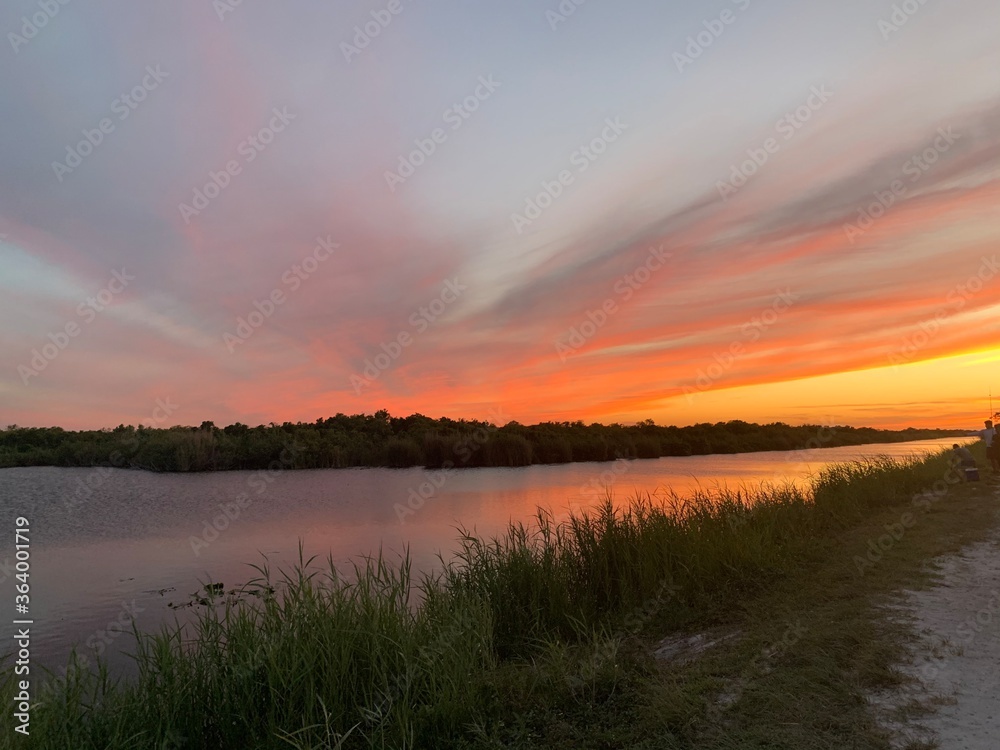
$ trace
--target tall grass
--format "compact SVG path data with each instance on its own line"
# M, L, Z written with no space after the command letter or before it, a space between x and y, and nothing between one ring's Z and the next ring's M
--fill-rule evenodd
M805 490L789 485L704 491L688 498L645 495L617 508L609 498L595 510L560 523L541 510L531 524L513 523L504 535L488 540L463 533L457 555L438 576L413 579L408 561L393 567L380 558L363 560L345 578L329 560L324 568L304 559L288 573L258 565L259 577L245 588L249 599L207 607L193 625L171 627L156 635L135 634L138 678L125 684L111 681L106 672L72 672L47 700L33 706L30 746L41 748L387 748L458 747L474 724L498 709L497 678L502 666L593 643L642 608L663 629L694 613L735 605L806 558L818 541L828 540L875 509L900 503L945 475L946 458L939 456L921 461L868 460L828 468ZM11 706L14 676L8 668L0 695ZM0 720L2 736L13 736L10 710ZM647 605L656 592L665 592L652 612Z
M370 559L355 568L348 584L330 562L322 573L304 560L290 573L276 573L260 565L261 577L245 587L257 603L225 603L204 610L192 627L175 627L153 636L137 636L138 679L128 684L115 684L85 672L70 672L66 687L49 702L36 707L31 733L36 747L85 748L193 747L218 748L292 747L416 747L416 738L448 733L468 721L476 706L468 686L494 665L488 611L480 603L446 592L425 578L422 606L412 607L409 561L393 568L380 559Z
M721 490L714 495L701 493L690 498L640 496L617 508L609 497L590 513L572 517L564 524L556 524L550 515L540 511L531 526L515 522L503 536L489 541L465 534L454 562L446 570L448 590L470 593L486 603L493 615L495 647L500 658L517 656L554 637L574 639L595 623L611 621L643 605L651 593L667 587L675 608L761 584L769 574L780 570L787 561L786 548L797 528L796 519L809 503L807 495L791 486L729 491Z
M487 541L464 533L456 560L447 570L449 590L474 593L491 608L496 650L501 657L515 656L552 637L571 638L579 635L580 627L629 614L665 583L672 595L666 611L695 607L704 608L757 590L799 560L816 541L860 521L868 511L894 504L941 479L948 466L941 456L928 461L913 460L898 462L885 456L832 466L814 478L808 490L789 484L700 491L687 498L639 496L623 507L616 507L610 497L591 513L573 518L561 526L540 510L532 525L512 524L504 536Z

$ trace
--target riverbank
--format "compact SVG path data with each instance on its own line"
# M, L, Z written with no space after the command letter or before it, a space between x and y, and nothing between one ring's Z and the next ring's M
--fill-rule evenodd
M494 543L466 537L458 562L443 579L423 581L423 605L413 607L408 573L374 560L349 577L293 574L270 596L265 580L254 590L261 605L208 608L197 632L143 641L138 682L111 688L82 672L70 672L69 682L33 711L35 747L198 747L732 747L731 740L779 739L768 747L879 747L853 739L878 736L859 690L892 678L894 631L871 603L883 588L906 578L920 555L984 525L974 501L960 519L947 512L967 488L954 486L943 457L906 465L870 461L828 470L817 479L810 495L790 486L735 493L665 507L641 501L557 527L543 515L533 527L515 527ZM660 639L668 633L691 634L696 644L716 643L695 658ZM806 737L820 737L818 744L793 744ZM1 731L10 735L9 714Z
M957 551L934 556L926 565L930 575L928 586L900 589L887 606L892 618L904 625L913 636L907 644L907 660L900 666L909 681L903 690L875 695L882 723L897 730L894 748L936 743L939 750L993 750L1000 735L1000 715L995 708L1000 680L1000 526L994 525L989 534L979 541L971 540ZM1000 482L991 481L987 484L969 488L980 507L992 508L995 516L1000 513Z
M67 431L57 428L10 427L0 431L0 467L48 466L133 468L159 472L191 472L369 467L447 469L489 467L514 467L623 459L741 453L912 441L945 437L966 437L968 431L919 429L887 430L829 425L750 424L739 420L681 427L655 425L650 419L636 425L565 423L518 424L495 412L491 421L432 419L419 415L396 419L382 410L373 415L336 416L314 422L250 427L239 423L220 428L207 421L196 427L119 426L111 430Z
M942 652L940 643L954 633L921 631L924 625L941 626L905 609L906 600L913 594L955 584L943 578L939 564L997 536L1000 525L994 482L938 484L944 473L901 502L876 510L861 523L818 545L809 561L764 594L720 619L739 635L712 648L690 664L671 663L650 673L639 692L653 712L642 711L639 726L655 733L663 720L681 740L666 747L710 749L754 747L794 750L841 750L846 747L879 750L927 750L943 726L967 743L971 732L963 725L949 725L951 695L935 673L921 669L927 662L940 669L943 658L952 667L950 654ZM1000 653L993 651L970 678L995 665ZM970 612L966 606L951 613L962 620L975 617L982 604ZM983 467L982 444L972 448ZM970 744L944 745L945 750L977 746Z

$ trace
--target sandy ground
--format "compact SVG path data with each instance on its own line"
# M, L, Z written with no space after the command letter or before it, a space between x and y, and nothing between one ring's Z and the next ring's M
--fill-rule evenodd
M918 684L899 694L873 696L881 721L897 736L896 746L900 748L921 746L914 743L933 743L942 750L995 750L1000 747L1000 530L987 541L966 547L958 554L933 561L939 576L936 584L927 590L902 592L896 605L897 615L910 622L919 638L911 653L911 662L902 668L918 680ZM983 481L977 490L990 499L995 499L1000 513L1000 485L994 481ZM912 719L900 714L899 708L918 705L931 709L931 713Z

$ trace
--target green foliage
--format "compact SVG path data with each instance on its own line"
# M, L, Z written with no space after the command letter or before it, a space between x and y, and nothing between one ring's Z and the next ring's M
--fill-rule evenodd
M682 427L657 426L650 419L632 426L561 422L526 426L513 422L503 426L472 420L432 419L419 414L396 419L383 410L373 415L340 415L310 423L288 423L251 427L237 422L221 429L206 420L198 427L144 428L121 425L113 430L67 431L60 428L27 428L12 426L0 433L0 467L43 465L70 466L114 466L180 472L268 468L275 461L288 468L336 468L352 466L412 467L515 466L636 458L795 449L813 445L829 447L967 435L966 431L909 429L892 431L848 427L792 426L781 423L759 425L738 421ZM291 461L283 452L291 445L296 446Z
M499 735L523 730L510 722L531 713L539 698L554 706L611 702L630 673L622 650L626 639L649 629L661 633L714 611L738 609L814 556L816 551L873 512L907 503L911 496L948 478L946 457L901 464L882 458L830 468L816 478L809 492L788 485L722 490L687 498L642 496L620 509L609 501L595 511L558 523L541 510L532 524L512 524L505 535L488 541L465 533L456 559L444 565L442 573L413 582L408 561L393 567L380 558L367 559L345 576L330 563L321 571L302 559L292 571L275 577L265 563L240 600L219 602L203 611L194 626L169 626L158 635L136 635L137 681L111 683L106 672L71 671L32 710L31 747L89 750L127 748L448 748L499 747ZM15 684L12 667L0 672L0 699L12 706ZM0 714L0 732L11 737L13 714Z
M396 468L415 466L422 462L424 456L419 446L413 439L406 437L401 438L393 437L385 443L385 466Z
M35 706L31 729L32 746L86 750L101 748L212 748L417 747L412 738L455 735L480 706L475 690L477 678L493 667L488 610L447 592L426 578L421 585L422 606L412 606L413 589L408 560L393 568L380 559L369 559L345 576L329 562L326 570L317 570L308 559L289 572L276 575L265 565L257 566L262 576L243 588L244 600L219 602L203 610L192 627L171 626L156 636L137 635L138 678L127 685L110 683L106 675L71 669L49 699Z

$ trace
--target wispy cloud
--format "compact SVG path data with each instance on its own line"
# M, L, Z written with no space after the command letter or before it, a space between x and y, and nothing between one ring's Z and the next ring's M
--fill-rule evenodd
M378 409L469 416L500 400L516 420L653 418L691 422L713 412L721 394L762 393L773 384L876 371L902 350L914 364L990 348L1000 330L1000 289L992 278L967 295L919 346L912 344L947 301L1000 248L1000 91L997 87L996 4L975 0L926 7L886 40L877 25L893 8L854 0L828 7L750 3L689 69L677 71L670 54L718 14L651 3L592 4L553 32L533 2L518 0L501 8L408 6L350 63L330 40L347 38L371 11L308 1L291 12L242 4L220 22L210 6L190 0L162 9L74 2L0 69L0 99L6 103L0 186L0 344L0 407L19 423L101 426L128 420L158 394L184 392L185 413L218 421L312 419L324 413ZM23 384L18 367L122 266L136 278L39 376ZM361 393L349 381L381 347L411 328L410 317L456 277L469 287ZM316 268L232 354L222 339L310 253L317 236L333 236L341 249ZM64 180L53 179L52 167L157 66L170 74L136 106ZM387 190L385 176L439 127L447 134L399 189ZM544 192L553 200L534 220L515 228L509 219ZM16 3L0 11L0 29L18 30L31 3ZM754 325L783 290L796 301L768 325ZM640 283L633 278L655 247L670 258ZM710 390L685 401L683 388L713 367ZM583 325L590 327L568 358L555 345ZM901 413L884 399L862 413L899 421ZM629 127L612 143L596 138L615 117ZM213 192L207 209L181 215L198 190ZM747 178L732 195L718 194L734 167ZM282 107L296 116L286 130L267 132ZM503 84L487 99L477 94L487 73ZM807 104L822 85L834 93L818 107ZM446 115L459 110L470 114L451 130ZM802 401L783 414L798 419L810 406ZM914 402L931 403L936 381ZM812 409L827 397L817 385ZM583 146L596 158L573 159Z

